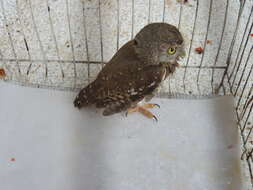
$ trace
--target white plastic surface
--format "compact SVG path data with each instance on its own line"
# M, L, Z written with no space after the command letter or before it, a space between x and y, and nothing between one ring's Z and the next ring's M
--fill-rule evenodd
M226 97L203 100L181 100L155 99L151 101L160 104L161 108L152 110L159 119L159 123L134 113L125 118L122 113L109 117L104 117L92 109L84 109L80 111L74 108L72 103L76 94L74 93L20 87L0 82L0 189L7 190L25 190L29 189L44 190L142 190L184 190L241 190L241 182L238 134L236 125L232 110L232 97Z

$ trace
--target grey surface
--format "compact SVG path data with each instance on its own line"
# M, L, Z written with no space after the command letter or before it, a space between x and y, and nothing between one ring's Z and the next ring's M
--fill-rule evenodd
M84 109L80 111L74 108L72 102L75 94L70 92L63 92L19 87L0 82L0 99L0 189L9 190L45 189L50 190L77 190L81 189L96 190L155 190L180 189L195 190L241 190L241 176L238 134L233 112L233 102L231 97L226 97L203 100L182 100L154 99L153 102L160 104L162 109L152 109L159 119L159 123L148 119L138 114L131 114L127 118L120 114L109 117L103 117L95 109ZM10 161L14 157L16 161Z

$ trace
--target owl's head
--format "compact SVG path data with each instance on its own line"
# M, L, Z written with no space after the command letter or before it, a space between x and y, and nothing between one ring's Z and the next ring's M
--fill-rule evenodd
M180 58L185 56L184 41L182 36L178 29L174 26L169 24L163 23L153 23L144 27L136 36L134 40L136 53L144 62L155 64L165 63L169 63L173 64L177 62Z

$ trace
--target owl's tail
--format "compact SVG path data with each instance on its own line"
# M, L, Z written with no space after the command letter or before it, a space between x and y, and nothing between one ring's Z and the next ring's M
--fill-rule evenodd
M95 103L98 86L95 81L93 82L80 91L75 100L74 101L74 106L80 109L81 108L86 106L91 105Z

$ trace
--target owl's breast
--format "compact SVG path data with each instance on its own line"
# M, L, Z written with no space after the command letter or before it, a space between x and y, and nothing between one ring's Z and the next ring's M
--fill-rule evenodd
M179 67L179 64L177 62L173 63L171 65L171 63L166 65L166 72L165 79L169 76L167 75L174 73L177 67Z

